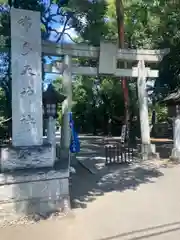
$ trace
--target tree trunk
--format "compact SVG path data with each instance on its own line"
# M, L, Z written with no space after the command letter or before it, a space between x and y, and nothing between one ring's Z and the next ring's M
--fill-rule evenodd
M125 48L124 31L124 12L123 1L121 0L116 0L116 8L117 24L118 30L119 44L119 48ZM125 113L125 123L128 129L129 112L128 109L129 101L128 90L128 86L126 78L122 78L122 82L121 80L123 92L124 97ZM126 68L126 62L124 62L124 68Z

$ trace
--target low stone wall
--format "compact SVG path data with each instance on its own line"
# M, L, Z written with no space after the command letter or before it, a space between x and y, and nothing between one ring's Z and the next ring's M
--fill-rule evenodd
M44 169L40 170L34 169L36 170L25 170L6 173L1 173L0 176L0 224L5 224L11 222L25 221L23 219L29 219L35 218L36 220L41 218L46 218L50 215L54 213L66 213L70 210L69 191L69 173L68 169L50 170Z

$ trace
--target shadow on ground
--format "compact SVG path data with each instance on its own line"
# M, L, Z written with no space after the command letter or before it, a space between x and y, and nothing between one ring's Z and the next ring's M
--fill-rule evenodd
M96 168L95 174L93 174L86 169L76 161L73 162L73 166L74 166L76 170L76 174L73 174L71 181L72 183L70 187L72 206L74 208L86 208L88 202L92 202L99 196L101 196L108 192L114 191L118 191L120 192L128 190L136 190L141 184L145 184L155 182L159 177L163 176L162 169L158 164L144 164L138 159L132 163L128 165L122 164L118 164L110 167L105 166L105 158L103 149L104 143L102 137L89 137L88 138L84 137L81 141L81 148L82 150L78 157L81 162L87 162L91 169ZM160 153L160 157L164 159L164 158L168 159L172 148L172 142L156 142L157 153L158 152ZM160 159L161 167L169 168L169 164L162 164Z
M136 190L140 184L150 183L155 182L157 178L163 176L163 173L159 170L155 168L136 166L132 164L131 166L117 166L119 165L109 167L105 167L99 171L95 174L91 174L80 165L76 165L76 174L72 176L72 184L70 188L72 205L73 208L85 208L88 202L91 202L95 200L97 196L101 196L108 192L115 191L124 191L129 189L132 190Z
M91 173L80 164L74 160L73 165L76 170L76 174L72 174L70 190L71 195L72 207L75 208L86 208L88 202L94 201L98 196L102 196L108 192L117 191L121 192L127 190L136 190L140 184L145 184L154 182L160 177L164 175L159 168L154 165L143 165L140 161L136 161L130 164L120 164L108 166L105 166L105 159L103 153L103 142L102 138L91 138L85 139L85 137L82 141L82 152L78 158L86 160L90 162L93 167L97 162L102 166L97 169L95 174Z

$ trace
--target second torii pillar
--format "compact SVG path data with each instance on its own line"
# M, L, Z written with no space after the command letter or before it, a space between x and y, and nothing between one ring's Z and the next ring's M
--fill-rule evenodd
M142 157L143 159L147 159L155 155L155 145L152 145L150 139L150 129L149 125L148 106L148 100L146 88L146 83L147 73L148 69L145 66L145 64L143 60L140 60L138 64L138 77L137 81L138 91L139 111L140 117L141 137L141 142L142 140L141 147Z

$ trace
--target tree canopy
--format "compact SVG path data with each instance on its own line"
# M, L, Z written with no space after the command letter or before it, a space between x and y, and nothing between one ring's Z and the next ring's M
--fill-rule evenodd
M68 0L25 0L0 0L0 35L5 36L6 42L10 49L10 32L10 19L9 12L10 6L32 10L37 10L41 12L41 19L42 39L60 42L67 38L75 42L87 42L97 47L102 39L114 41L118 41L117 19L115 5L115 0ZM125 42L125 46L129 48L143 48L148 49L169 48L170 52L159 65L160 72L160 76L155 83L155 88L153 96L157 98L179 87L179 77L180 29L180 2L175 0L174 1L160 0L123 0L124 10ZM75 114L78 128L82 131L91 131L95 133L98 129L103 132L107 132L107 124L111 118L114 124L118 126L123 115L124 106L122 90L120 80L113 77L105 77L99 76L97 80L91 77L79 76L75 76L73 83L73 110ZM0 95L0 107L1 115L6 119L11 118L11 79L10 52L0 52L0 85L2 92ZM130 81L129 88L131 112L137 116L136 82ZM55 82L56 87L61 85L61 80L59 77ZM72 37L70 29L73 29L76 33L77 37ZM89 124L89 119L91 119L92 125ZM46 57L41 60L46 62Z

